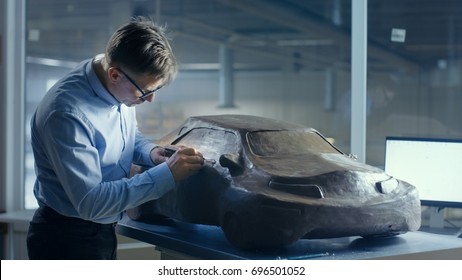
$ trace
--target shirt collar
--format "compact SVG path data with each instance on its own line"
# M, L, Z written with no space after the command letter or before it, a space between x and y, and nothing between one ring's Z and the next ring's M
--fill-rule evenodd
M93 66L93 61L96 59L100 59L105 54L99 54L89 61L86 68L86 72L90 85L95 93L99 97L109 105L112 107L116 107L120 106L121 103L113 97L113 96L104 86L98 77Z

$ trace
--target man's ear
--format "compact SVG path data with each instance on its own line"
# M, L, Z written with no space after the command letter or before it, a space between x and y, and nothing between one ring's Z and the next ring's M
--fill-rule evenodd
M113 84L117 84L120 80L121 79L123 74L115 67L109 67L107 73L109 81Z

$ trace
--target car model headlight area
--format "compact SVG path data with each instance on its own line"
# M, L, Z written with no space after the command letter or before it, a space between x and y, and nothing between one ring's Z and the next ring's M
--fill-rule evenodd
M387 194L393 192L399 185L399 181L392 177L389 178L385 180L381 181L380 181L376 183L376 187L380 193Z

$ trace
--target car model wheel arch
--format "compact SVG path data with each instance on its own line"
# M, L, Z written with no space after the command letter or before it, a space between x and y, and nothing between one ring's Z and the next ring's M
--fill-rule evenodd
M248 249L254 247L254 240L245 233L248 232L250 224L247 219L242 219L241 215L240 215L235 212L227 212L224 217L221 227L228 241L235 246L244 249Z

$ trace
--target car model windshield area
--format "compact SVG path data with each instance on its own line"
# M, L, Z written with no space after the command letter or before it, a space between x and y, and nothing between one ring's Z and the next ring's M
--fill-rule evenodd
M252 153L258 156L279 156L310 153L341 153L336 149L326 140L317 133L312 131L260 131L258 132L251 132L247 134L247 140Z
M239 148L239 144L238 137L233 133L225 130L221 130L208 128L194 128L182 137L180 141L176 142L175 144L188 146L196 149L202 153L205 158L217 160L219 159L220 155L228 153L238 153Z

